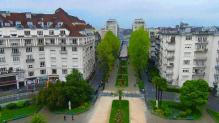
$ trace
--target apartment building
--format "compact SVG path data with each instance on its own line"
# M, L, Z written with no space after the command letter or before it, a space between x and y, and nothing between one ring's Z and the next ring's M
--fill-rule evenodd
M82 73L84 78L87 79L90 75L93 70L95 62L95 36L93 32L93 27L88 24L84 21L76 17L70 15L63 10L64 9L58 8L54 14L37 14L28 12L22 13L14 13L2 11L0 13L0 88L3 89L18 88L25 85L35 83L43 83L47 80L53 81L59 79L64 82L65 76L70 73L73 68L77 69Z
M145 21L142 19L135 19L132 26L132 31L134 31L140 28L144 28L145 30Z
M110 19L106 21L106 25L105 30L110 31L111 31L115 34L114 35L118 37L119 35L119 26L116 20L114 19Z
M198 79L204 79L208 81L210 87L219 87L219 58L218 60L219 54L219 27L193 27L186 24L182 23L174 28L160 28L159 36L160 42L159 64L159 68L162 76L166 78L170 84L180 86L187 80Z

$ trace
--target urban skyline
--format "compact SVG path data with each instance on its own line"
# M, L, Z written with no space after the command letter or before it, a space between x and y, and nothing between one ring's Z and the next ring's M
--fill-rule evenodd
M85 20L97 28L102 28L106 20L110 18L116 18L121 28L132 28L130 26L135 18L142 18L145 20L147 27L172 26L174 26L180 22L186 22L192 25L197 26L215 26L219 25L218 21L219 17L218 15L219 13L217 9L219 6L219 2L215 0L208 2L208 0L199 0L193 1L187 0L182 2L180 1L167 0L165 1L157 0L153 1L147 0L129 0L124 3L122 0L117 1L115 6L115 0L104 1L96 0L89 4L85 4L88 2L87 0L75 1L66 0L62 1L58 0L52 3L47 0L42 1L42 0L37 1L29 0L20 0L22 1L13 0L9 1L5 0L1 0L0 11L6 11L25 12L29 11L35 13L51 13L58 8L62 8L70 14L73 15L78 16ZM38 7L36 8L36 4Z

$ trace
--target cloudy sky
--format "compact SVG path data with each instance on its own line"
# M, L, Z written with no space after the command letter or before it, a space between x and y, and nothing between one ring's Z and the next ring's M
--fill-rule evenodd
M119 23L120 27L131 28L132 21L136 18L142 18L146 21L146 25L150 27L165 26L173 26L177 24L182 21L187 22L192 25L198 26L202 25L206 26L219 25L219 0L52 0L0 0L0 11L10 11L27 12L44 13L54 13L55 10L60 7L62 8L70 14L78 17L85 20L94 26L99 28L104 26L105 22L108 18L115 18Z

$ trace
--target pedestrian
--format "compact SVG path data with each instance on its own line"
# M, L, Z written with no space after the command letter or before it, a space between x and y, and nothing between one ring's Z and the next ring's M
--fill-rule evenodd
M64 114L64 122L66 120L66 116Z
M72 120L74 120L74 116L72 114Z

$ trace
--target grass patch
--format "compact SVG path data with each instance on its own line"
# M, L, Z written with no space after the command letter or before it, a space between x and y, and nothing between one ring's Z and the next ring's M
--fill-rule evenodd
M200 118L201 117L201 113L199 109L194 110L193 108L193 110L186 108L179 103L178 102L168 101L162 101L162 105L158 108L156 108L154 99L153 101L150 101L150 105L152 108L154 114L167 119L171 119L186 120L195 120Z
M128 85L128 64L126 60L121 60L119 64L118 72L116 81L115 86L120 87L127 87Z
M129 102L126 100L113 100L112 105L111 113L110 115L110 119L109 123L129 123Z
M219 123L219 112L216 112L210 109L207 109L207 111L211 117L215 120L216 123Z
M26 117L33 114L34 113L38 112L40 110L41 106L33 105L29 105L31 106L22 107L24 108L12 109L2 109L0 112L0 122L3 122L5 119L5 121L17 119L21 118Z
M65 109L54 111L54 113L61 114L68 114L72 115L79 114L85 112L89 110L91 106L91 103L84 103L84 104L76 108L70 109L72 110Z

